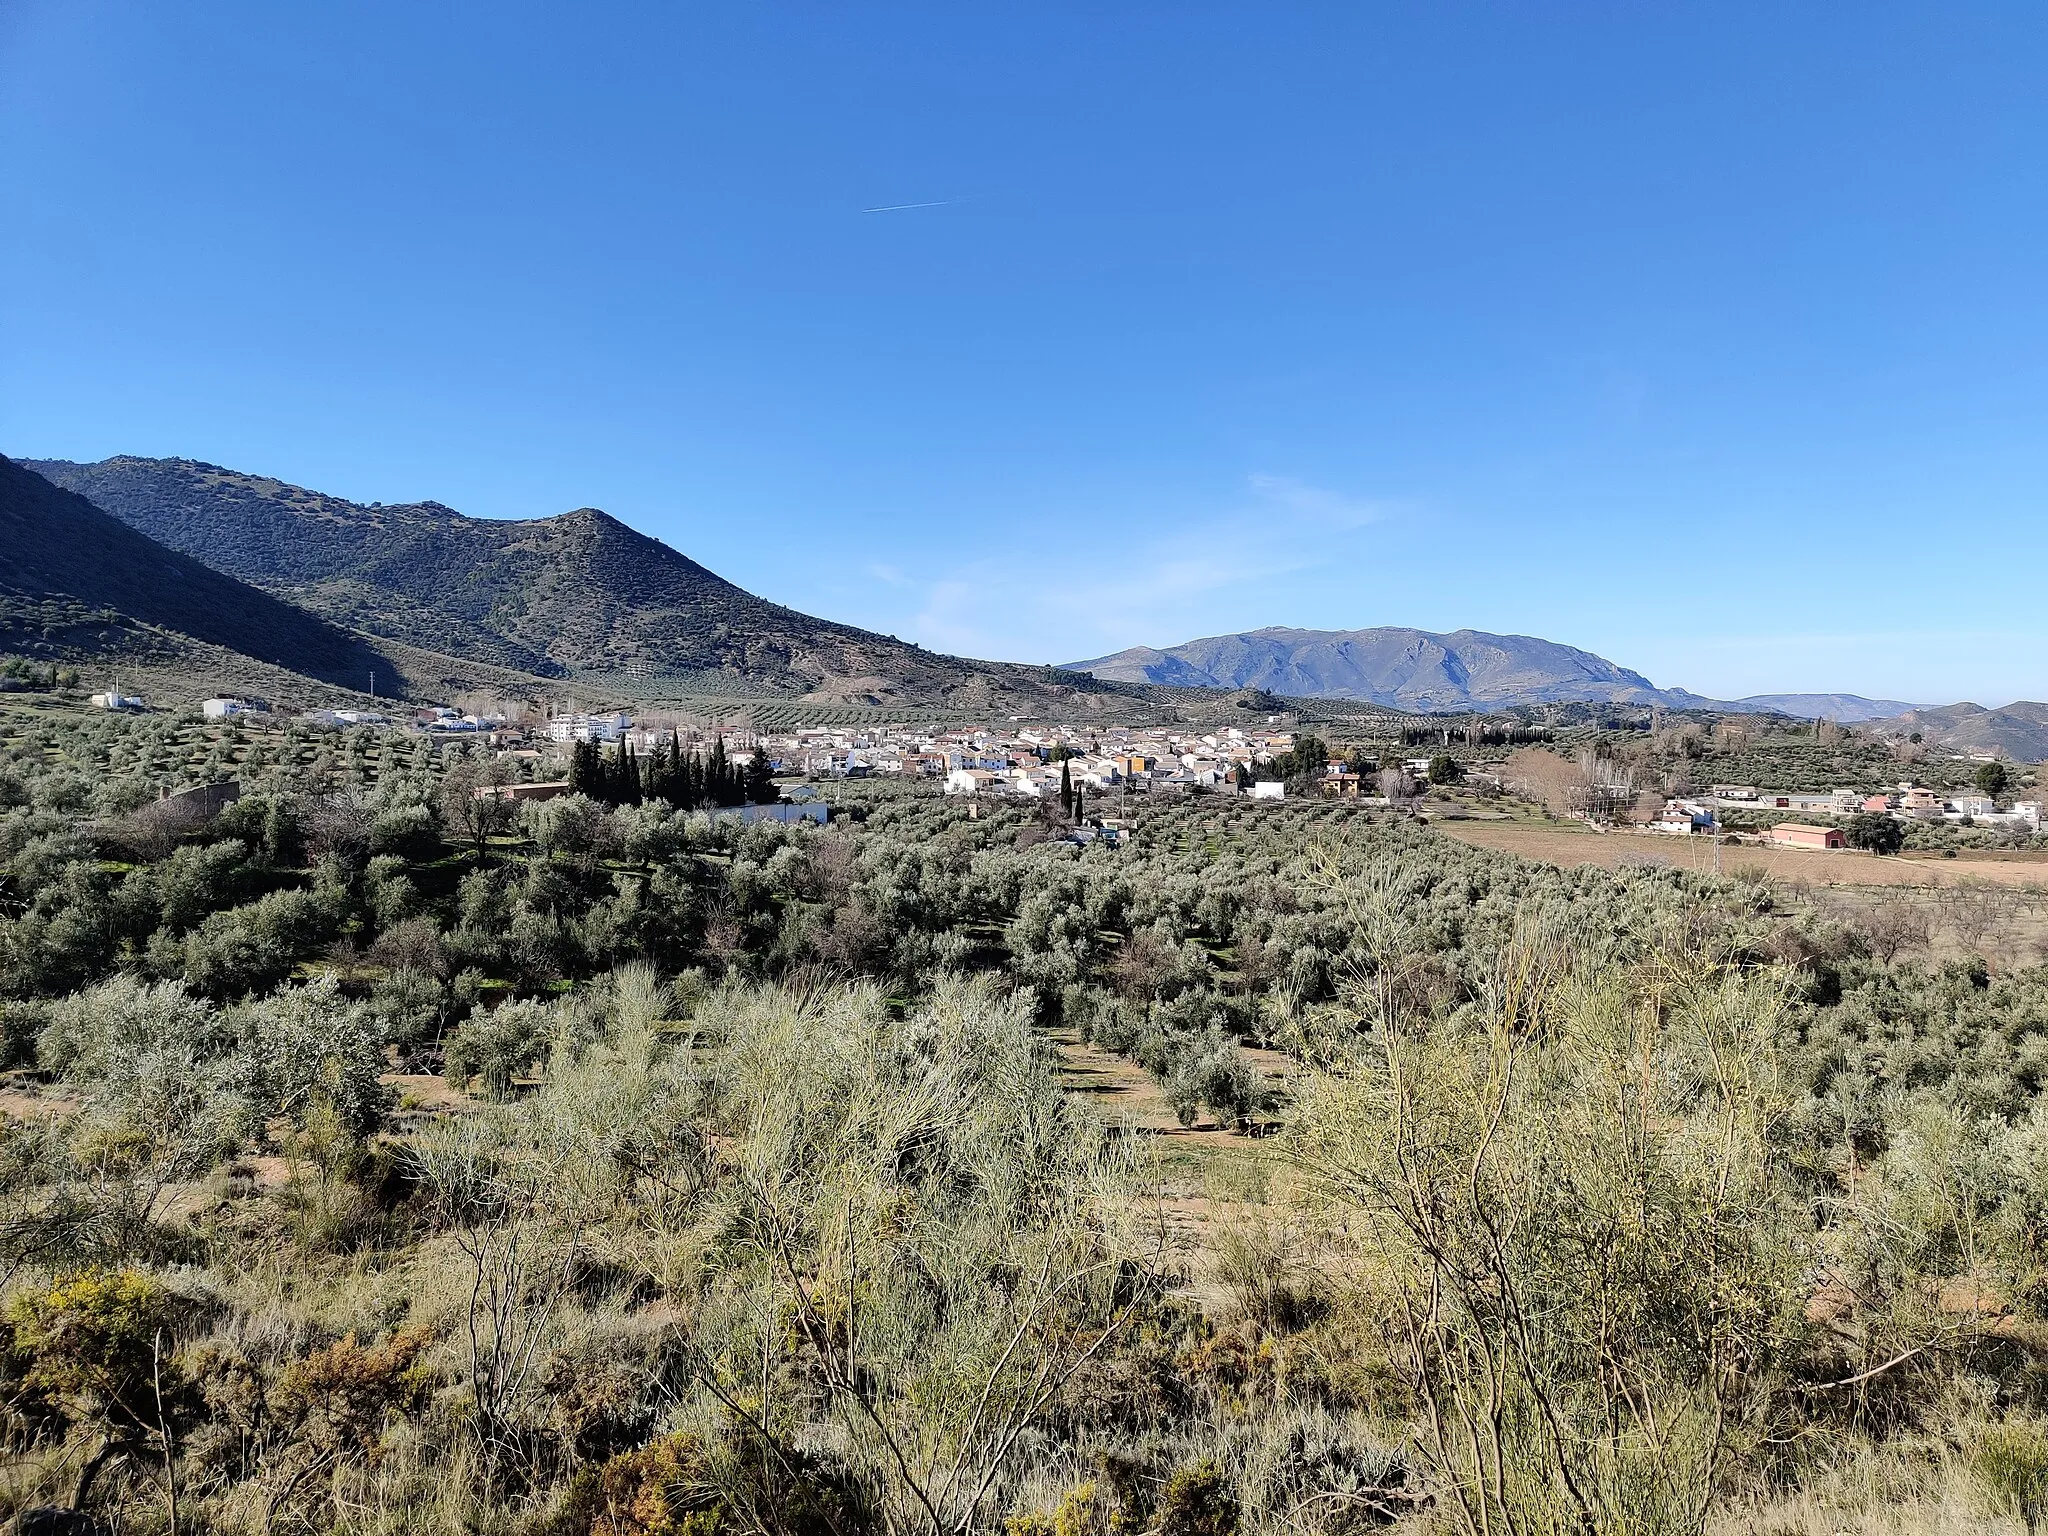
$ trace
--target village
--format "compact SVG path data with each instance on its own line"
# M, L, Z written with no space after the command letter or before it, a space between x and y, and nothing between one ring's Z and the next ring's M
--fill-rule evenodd
M1817 792L1720 783L1696 793L1661 795L1588 777L1561 797L1517 775L1514 761L1473 761L1470 751L1447 755L1464 728L1442 727L1443 754L1409 756L1380 746L1323 742L1276 714L1257 726L1202 730L1006 722L934 725L818 726L776 731L667 713L592 712L485 701L468 708L437 704L407 710L317 709L296 718L319 729L406 730L448 743L470 742L524 770L503 792L516 799L545 799L570 789L558 772L564 749L578 743L631 752L642 758L673 742L686 751L708 751L715 742L736 766L765 754L769 772L781 781L903 779L928 782L950 797L1057 801L1076 822L1126 808L1131 795L1223 794L1265 800L1310 797L1419 812L1425 793L1453 788L1487 799L1507 793L1545 804L1554 815L1600 828L1830 851L1860 846L1853 823L1948 824L2029 838L2043 834L2041 798L1936 790L1914 780ZM219 696L204 701L199 712L211 722L270 716L263 700ZM91 697L96 708L128 712L146 709L142 698L112 690ZM1387 740L1414 740L1413 719L1382 722ZM795 788L784 798L807 803L803 815L822 819L816 791Z

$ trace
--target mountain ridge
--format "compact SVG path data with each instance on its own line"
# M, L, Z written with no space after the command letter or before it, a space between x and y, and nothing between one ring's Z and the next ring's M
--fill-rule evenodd
M180 637L339 686L360 687L379 669L395 681L401 669L395 658L341 627L146 537L85 499L0 455L0 590L8 599L0 635L27 650L91 649L142 656L177 654Z
M1895 739L1908 739L1917 732L1926 743L1975 754L1997 754L2027 763L2048 760L2048 702L2016 701L1995 710L1971 702L1909 711L1869 723L1873 732Z
M1207 637L1166 648L1136 647L1095 659L1064 664L1064 668L1115 681L1229 689L1253 687L1288 696L1361 700L1386 707L1435 711L1588 702L1807 714L1809 718L1868 719L1910 708L1901 701L1871 700L1848 694L1768 694L1735 701L1717 701L1681 688L1658 688L1645 676L1583 649L1534 636L1501 634L1467 628L1441 633L1396 625L1334 631L1269 625L1260 629Z
M1395 625L1334 632L1272 625L1258 630L1208 637L1161 650L1144 646L1092 660L1065 664L1066 668L1113 680L1227 688L1255 687L1283 695L1356 699L1391 708L1444 710L1462 707L1563 702L1678 703L1673 690L1659 690L1643 676L1583 650L1540 638L1464 629L1443 634Z
M137 531L342 625L384 639L511 669L556 683L615 688L643 681L709 694L760 694L810 703L957 708L973 714L1016 705L1100 710L1128 705L1142 693L1115 683L1053 675L1046 668L946 656L904 641L813 616L757 596L610 514L588 506L540 520L472 519L437 501L367 505L198 460L119 456L89 464L60 460L26 460L39 474L86 497Z

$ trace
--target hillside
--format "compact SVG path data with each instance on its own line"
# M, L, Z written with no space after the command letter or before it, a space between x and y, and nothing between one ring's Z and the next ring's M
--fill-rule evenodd
M0 646L31 655L121 657L140 665L173 665L207 647L344 687L367 688L374 671L391 683L402 670L396 659L357 635L158 543L15 462L0 456Z
M1999 753L2020 762L2048 762L2048 704L2020 700L1997 710L1966 702L1944 707L1910 711L1872 723L1871 730L1890 738L1908 737L1917 731L1928 744L1968 753Z
M1905 701L1874 699L1844 693L1786 693L1747 696L1724 707L1753 712L1781 713L1798 719L1825 719L1840 724L1852 724L1894 716L1911 710L1912 706Z
M875 707L951 707L971 714L1013 708L1113 712L1143 701L1137 690L1088 683L1039 668L950 658L898 640L807 615L755 596L596 508L528 522L469 518L437 502L366 506L269 479L192 461L119 457L93 464L38 460L33 467L145 534L328 618L371 635L590 689L792 699Z
M1215 688L1254 687L1285 695L1362 700L1388 707L1437 711L1579 701L1685 705L1706 702L1676 690L1660 690L1642 676L1585 651L1533 637L1496 635L1470 630L1444 634L1390 627L1334 632L1276 627L1191 641L1164 651L1142 647L1067 666L1104 679Z

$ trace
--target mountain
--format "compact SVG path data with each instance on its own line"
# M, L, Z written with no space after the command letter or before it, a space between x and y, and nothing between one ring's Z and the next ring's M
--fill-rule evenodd
M1198 688L1256 688L1299 697L1360 700L1387 707L1438 712L1574 702L1603 702L1764 713L1856 723L1910 709L1902 701L1872 700L1849 694L1768 694L1728 702L1712 700L1679 688L1659 689L1642 675L1580 649L1538 638L1461 629L1448 635L1392 626L1339 632L1273 627L1197 640L1164 650L1140 646L1094 660L1064 664L1067 668L1110 680Z
M1559 702L1598 701L1690 707L1708 702L1679 690L1660 690L1642 676L1585 651L1534 637L1496 635L1467 629L1444 635L1404 627L1327 631L1274 627L1192 641L1163 651L1143 646L1098 659L1067 664L1069 669L1116 681L1228 689L1253 687L1284 695L1362 700L1392 708L1443 711Z
M1895 716L1911 710L1913 706L1905 701L1868 699L1858 695L1837 693L1786 693L1749 696L1729 703L1723 707L1746 711L1778 713L1801 719L1825 719L1840 724L1852 724Z
M1997 710L1966 702L1944 707L1907 711L1894 717L1872 722L1869 729L1878 734L1894 738L1908 738L1917 731L1927 744L1967 753L2000 753L2019 762L2048 762L2048 704L2021 700Z
M136 531L325 618L373 638L520 674L540 690L570 680L586 691L647 697L702 695L889 707L950 708L968 714L1023 710L1111 713L1145 702L1142 691L1025 666L948 657L890 637L807 615L754 596L662 543L591 507L529 522L469 518L438 502L369 506L199 461L123 457L87 464L56 460L27 462L53 482L82 495Z
M126 657L140 665L169 663L208 647L348 688L366 688L374 671L393 681L401 672L400 660L354 633L149 539L79 496L0 456L0 647L33 655Z

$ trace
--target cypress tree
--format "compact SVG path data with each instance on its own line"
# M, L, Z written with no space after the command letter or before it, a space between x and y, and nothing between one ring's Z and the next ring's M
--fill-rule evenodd
M666 742L657 740L654 744L649 756L643 763L641 773L644 797L648 801L667 800L668 763Z
M613 787L616 804L640 804L643 798L643 788L639 772L639 766L633 752L630 740L622 740L618 752L615 781Z
M1060 801L1063 814L1072 817L1075 807L1075 793L1069 765L1063 757L1061 763L1062 770L1060 786Z
M728 806L736 803L722 735L715 738L706 768L705 800L713 806Z
M773 772L765 749L757 746L745 771L745 801L750 804L763 805L776 803L780 796L773 779Z
M686 806L686 785L683 769L683 756L678 731L672 726L671 735L666 745L664 774L662 788L662 798L671 804L680 807Z

